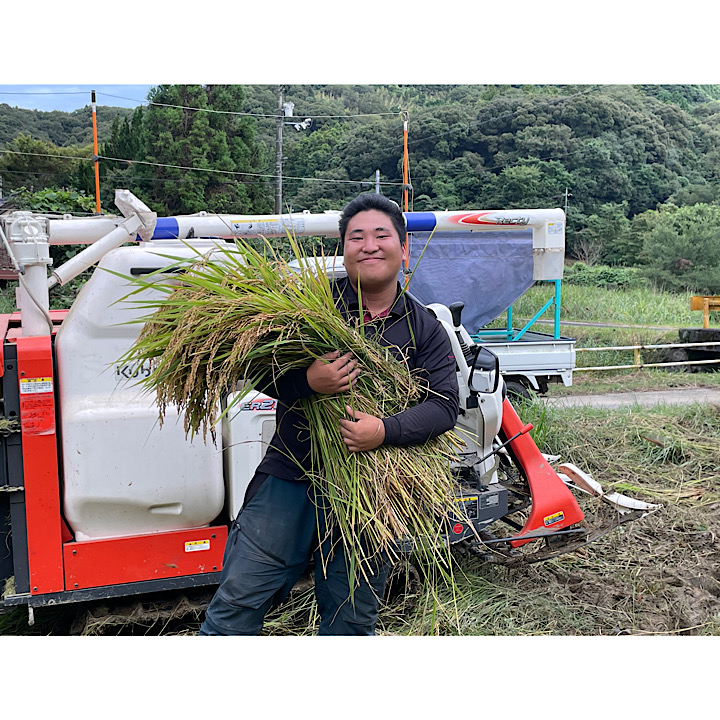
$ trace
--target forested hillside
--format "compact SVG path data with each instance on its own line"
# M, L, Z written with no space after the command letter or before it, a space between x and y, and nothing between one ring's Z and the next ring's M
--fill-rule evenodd
M720 283L711 245L720 225L716 205L720 183L720 87L691 85L655 86L315 85L283 87L282 101L294 105L283 127L283 206L298 210L338 209L359 191L375 191L376 170L380 172L381 191L399 202L402 197L403 121L407 118L411 210L557 207L568 208L567 251L583 261L655 267L655 278L676 286ZM277 87L276 86L159 86L150 91L149 105L131 112L99 106L102 206L110 208L115 187L128 187L162 215L200 211L272 213L276 167ZM67 187L93 192L92 163L45 156L92 155L91 147L74 122L63 135L61 122L43 124L41 116L67 114L15 110L0 105L5 147L25 154L1 153L0 168L6 191L23 185ZM87 128L92 129L87 107Z
M21 133L64 147L73 145L84 146L92 143L92 111L90 105L72 112L53 111L49 112L12 107L6 103L0 103L0 146L3 146ZM131 113L131 109L112 107L102 107L101 111L97 112L98 130L99 137L109 137L113 120Z

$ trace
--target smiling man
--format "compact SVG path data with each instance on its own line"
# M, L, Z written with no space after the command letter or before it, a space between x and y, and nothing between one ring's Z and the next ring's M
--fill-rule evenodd
M324 532L328 525L321 500L306 476L310 470L310 443L307 420L296 401L309 395L346 393L353 387L361 370L350 355L333 352L315 361L305 369L292 370L279 377L270 377L256 388L278 399L276 431L267 452L247 490L243 506L229 533L220 586L208 609L200 635L260 634L267 610L283 601L314 557L315 563L315 592L321 620L319 630L320 635L373 635L389 569L388 562L378 562L372 575L362 579L349 603L350 589L342 544ZM420 444L453 428L459 411L455 361L447 334L432 314L402 291L398 278L407 251L405 219L397 204L379 194L363 194L347 205L338 223L347 277L334 284L334 297L337 307L349 322L363 321L366 333L414 370L426 391L418 404L394 416L379 418L347 408L348 418L340 421L343 439L350 452L366 452L383 444L405 446Z
M389 308L395 298L399 270L406 257L406 244L404 234L399 238L399 232L388 215L378 210L372 209L360 212L348 219L344 237L344 264L352 285L356 292L359 284L362 288L364 303L370 311L376 315ZM362 199L364 204L372 201Z

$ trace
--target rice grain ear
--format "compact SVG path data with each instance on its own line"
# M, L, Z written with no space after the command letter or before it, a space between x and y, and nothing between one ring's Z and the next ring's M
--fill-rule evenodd
M138 339L121 362L152 362L152 372L141 384L157 398L160 422L171 405L183 412L186 435L215 436L215 427L233 405L220 410L225 398L238 387L245 391L263 373L281 374L290 369L307 367L314 359L334 349L353 352L362 370L350 398L353 408L381 417L398 414L416 402L422 393L414 373L373 340L365 337L362 323L348 323L336 307L323 261L303 263L297 242L290 242L301 267L293 269L266 243L262 253L240 240L220 253L220 258L203 257L177 276L160 300L142 305L148 312ZM338 430L340 417L344 417L346 396L312 396L300 402L310 427L312 471L309 476L323 502L329 506L332 528L346 552L352 579L367 577L378 557L399 558L398 543L407 539L432 562L441 576L452 572L441 530L452 514L458 515L449 463L460 444L452 432L413 448L382 446L370 452L349 453Z

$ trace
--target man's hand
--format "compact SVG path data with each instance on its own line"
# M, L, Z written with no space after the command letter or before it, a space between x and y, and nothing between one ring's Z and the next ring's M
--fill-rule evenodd
M311 389L315 392L322 394L335 394L348 391L355 383L360 372L357 366L357 361L353 359L351 352L341 356L337 350L322 356L314 361L307 369L307 379Z
M350 406L346 406L346 410L351 419L340 419L340 431L347 448L352 452L366 451L371 450L381 445L385 436L385 429L382 420L372 415L353 410Z

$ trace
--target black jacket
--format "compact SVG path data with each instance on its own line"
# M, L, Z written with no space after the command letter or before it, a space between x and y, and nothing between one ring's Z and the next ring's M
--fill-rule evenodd
M372 328L376 330L375 339L380 345L388 347L395 357L407 356L409 369L418 369L418 378L434 392L425 394L418 404L396 415L383 418L386 445L406 446L421 443L453 428L459 412L459 397L456 374L456 362L449 339L441 324L428 310L405 294L401 294L398 283L398 294L388 316L365 325L366 336L371 336ZM295 401L313 395L306 376L306 369L297 369L257 384L256 389L277 399L277 429L264 458L257 471L289 480L303 477L303 468L308 469L309 449L309 433L306 419ZM344 317L359 317L360 310L357 295L347 278L335 283L333 294L337 305Z

